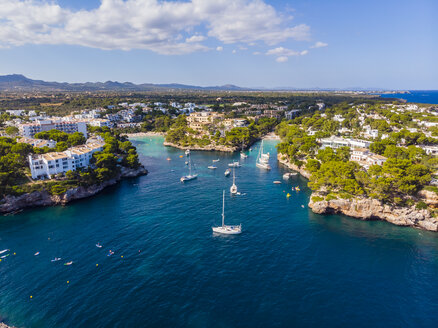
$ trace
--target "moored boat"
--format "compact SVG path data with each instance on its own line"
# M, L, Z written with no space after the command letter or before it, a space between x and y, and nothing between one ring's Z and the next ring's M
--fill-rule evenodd
M213 232L221 234L226 234L231 235L240 234L242 231L241 223L240 225L225 225L224 219L225 217L224 213L225 201L225 189L223 192L223 198L222 217L222 225L220 226L212 227Z

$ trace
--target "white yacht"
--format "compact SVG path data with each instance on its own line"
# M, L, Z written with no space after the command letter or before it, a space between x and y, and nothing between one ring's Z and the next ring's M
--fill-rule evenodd
M227 169L224 174L227 178L229 175L230 175L231 171L230 169Z
M230 193L234 195L237 194L238 188L237 190L237 185L235 183L235 170L233 167L233 183L231 187L230 188Z
M244 159L248 158L248 155L242 152L241 151L240 156L243 160Z
M266 155L263 151L263 139L261 143L261 144L257 158L256 162L256 166L263 169L270 170L271 168L269 164L269 157L270 157L269 153L266 153Z
M224 221L225 215L224 216L225 196L225 189L223 192L223 199L222 218L222 226L212 227L213 232L221 234L227 234L232 235L237 234L241 234L242 230L241 224L239 225L234 226L230 225L225 225Z
M188 157L189 157L188 163L189 169L189 174L180 178L180 181L183 182L184 182L196 179L198 175L199 174L193 173L192 172L192 161L189 153Z
M185 155L188 156L190 155L190 151L188 148L185 152Z

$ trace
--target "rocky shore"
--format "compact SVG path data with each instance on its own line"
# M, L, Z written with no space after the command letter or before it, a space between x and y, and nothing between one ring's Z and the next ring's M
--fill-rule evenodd
M4 323L0 322L0 328L15 328L10 326L9 326Z
M409 226L431 231L438 231L438 219L433 217L427 209L418 209L414 206L409 207L393 206L385 204L378 200L369 198L359 197L351 199L336 199L326 200L325 194L313 192L308 205L314 213L321 214L343 214L355 218L363 220L383 220L401 226ZM425 202L429 207L438 208L438 195L431 191L423 190L417 194L418 200ZM294 164L289 162L287 156L278 153L277 158L280 163L297 172L308 179L310 178L310 173L306 171L303 167L299 168Z
M315 214L328 214L333 213L342 214L363 220L383 220L401 226L409 226L431 231L438 231L438 219L433 217L427 209L418 209L414 206L410 207L402 207L385 204L378 200L369 198L337 199L324 200L324 195L314 192L310 199L309 206ZM318 199L323 198L323 200Z
M292 170L298 172L303 176L308 179L310 179L310 173L303 168L303 165L302 167L298 167L298 166L294 164L289 162L289 160L287 156L282 154L277 154L277 158L278 162Z
M149 172L142 166L137 169L122 168L120 175L115 178L98 185L94 185L87 187L79 187L67 190L66 192L60 195L52 195L46 191L37 191L17 196L7 196L2 199L0 203L0 213L6 214L24 209L30 207L64 205L74 200L90 197L97 194L107 187L115 184L125 178L130 178L145 175Z
M203 147L194 145L190 146L184 146L172 143L166 141L162 144L165 146L172 147L185 150L190 149L190 150L209 151L233 152L234 152L238 150L238 148L236 147L232 147L220 145L210 145Z

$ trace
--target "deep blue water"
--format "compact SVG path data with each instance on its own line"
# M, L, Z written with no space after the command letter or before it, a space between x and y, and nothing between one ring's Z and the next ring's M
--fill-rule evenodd
M281 178L284 169L278 167L273 155L271 159L272 171L266 173L255 167L256 150L252 152L242 168L237 169L237 184L245 196L229 197L230 178L222 176L227 163L238 156L215 153L192 152L200 175L198 180L183 184L178 181L186 169L182 151L161 146L162 137L138 139L135 143L141 155L141 160L151 172L148 176L125 181L92 198L76 202L67 206L28 210L14 216L2 217L0 221L0 250L7 248L16 253L0 262L0 318L20 327L436 327L438 308L438 234L396 226L383 222L365 222L337 215L323 216L314 214L306 207L309 195L305 180L299 177L287 184L275 185L273 181ZM210 226L220 223L221 193L226 188L226 221L230 224L242 223L244 232L238 236L219 237L212 234ZM219 170L211 171L206 168L214 158L220 158ZM287 199L285 194L298 184L303 189ZM267 141L266 145L274 155L275 141ZM61 262L49 262L52 257L63 257ZM63 266L64 261L75 261L72 266ZM108 249L116 251L113 256L107 257ZM97 241L103 245L102 250L95 247Z
M438 90L414 90L407 94L381 94L379 95L383 98L395 98L404 99L408 102L415 103L438 104Z

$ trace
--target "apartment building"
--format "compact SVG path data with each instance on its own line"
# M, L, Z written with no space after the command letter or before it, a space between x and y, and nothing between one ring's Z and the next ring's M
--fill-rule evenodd
M84 145L72 147L63 152L54 152L38 155L29 155L29 162L32 178L36 179L40 177L46 177L50 178L54 175L81 168L88 167L91 159L94 152L103 150L103 143L94 142L92 143L88 143Z
M87 129L86 122L78 121L68 121L56 120L58 121L50 120L41 120L34 123L19 124L19 128L20 134L25 137L31 138L37 133L44 131L48 131L54 129L59 130L63 132L69 133L79 132L83 133L87 139Z

